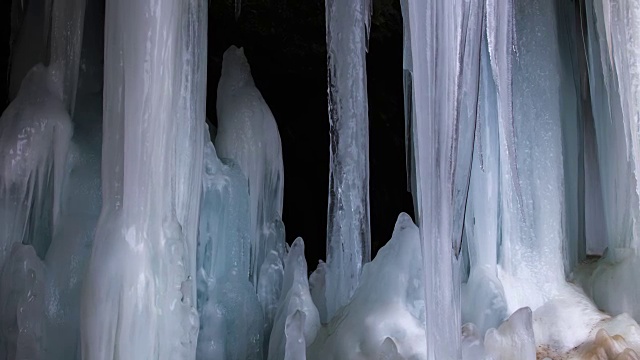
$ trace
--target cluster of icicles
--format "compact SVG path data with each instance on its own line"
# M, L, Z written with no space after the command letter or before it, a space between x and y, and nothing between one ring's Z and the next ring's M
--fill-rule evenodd
M640 359L640 195L640 0L402 0L408 183L415 200L416 222L400 213L392 238L370 262L367 78L366 56L372 6L371 0L326 0L331 148L327 257L309 277L302 238L286 245L282 216L284 180L281 143L275 119L255 85L243 50L232 46L225 52L217 96L217 128L206 122L208 0L12 0L10 95L13 100L0 119L0 360L80 359L317 360L439 360Z

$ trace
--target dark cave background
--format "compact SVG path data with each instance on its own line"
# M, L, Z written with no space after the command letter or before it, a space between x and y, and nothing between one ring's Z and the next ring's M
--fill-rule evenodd
M256 84L274 114L282 141L285 178L283 219L289 244L300 235L305 241L309 272L314 270L319 259L325 259L329 169L329 129L327 91L327 68L324 0L295 1L285 0L243 0L241 16L236 21L233 0L210 0L209 29L207 116L216 125L216 91L221 69L222 54L230 45L243 46ZM370 134L370 207L372 256L390 239L397 216L404 211L413 216L413 205L411 196L407 191L404 135L402 49L402 17L398 0L373 0L372 24L367 62ZM4 111L7 103L11 1L3 1L0 7L0 110Z

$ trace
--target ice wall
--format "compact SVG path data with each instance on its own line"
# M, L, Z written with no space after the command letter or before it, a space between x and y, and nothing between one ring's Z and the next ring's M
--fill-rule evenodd
M218 124L215 146L220 157L231 159L238 165L248 180L250 197L251 241L251 275L253 286L258 287L260 269L266 257L272 250L281 254L284 247L284 228L281 224L284 179L281 143L277 125L271 111L253 82L249 65L242 49L232 46L224 53L222 73L218 86L217 108Z
M484 3L479 1L461 2L437 1L431 2L407 1L405 11L405 29L411 36L404 44L410 47L411 65L405 64L405 69L410 69L412 84L412 134L415 183L414 200L420 230L425 269L426 332L428 359L460 358L460 257L462 230L470 173L475 123L479 72L479 55L483 9ZM409 55L405 51L405 61Z
M583 285L588 293L600 307L613 314L628 312L636 319L640 319L640 308L637 300L640 294L634 274L640 261L636 251L639 236L640 204L638 186L638 174L640 163L640 150L638 116L640 73L637 64L640 34L640 3L633 1L585 1L586 28L588 35L587 49L593 114L597 145L606 226L605 230L607 249L595 268L589 270Z
M188 197L201 189L203 148L188 142L194 139L203 139L204 107L203 65L206 58L206 35L197 31L206 15L207 3L203 1L134 2L111 0L106 3L104 118L102 175L103 205L85 283L81 312L82 357L93 359L167 359L195 357L198 323L195 294L196 229L186 227L198 222L189 214L198 214L200 196Z
M328 63L330 142L330 167L327 236L326 308L328 319L332 317L340 307L346 304L357 287L363 265L370 260L371 252L369 200L369 148L367 83L366 78L366 58L371 12L371 0L326 0L326 31Z

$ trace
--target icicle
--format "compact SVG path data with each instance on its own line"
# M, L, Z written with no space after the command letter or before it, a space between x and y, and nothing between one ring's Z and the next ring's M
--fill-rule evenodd
M415 166L416 189L414 197L421 233L425 270L426 320L427 351L429 359L452 359L460 357L460 286L459 255L468 185L475 125L479 67L479 56L483 3L478 1L464 2L437 1L427 2L409 0L405 20L410 37L408 44L411 48L414 122L412 132Z
M82 301L82 357L89 359L170 359L195 357L198 321L194 298L196 230L185 228L197 222L188 209L199 209L199 197L186 197L202 187L202 141L192 146L188 143L204 136L204 85L191 85L190 81L204 81L202 70L206 55L206 38L199 23L208 11L204 0L141 1L132 3L121 0L108 0L106 5L105 98L102 181L104 185L102 214L97 229ZM179 131L177 127L186 127L189 131Z
M240 18L241 12L242 0L235 0L235 19L238 20L239 16Z
M366 51L371 5L370 0L326 0L326 27L328 62L330 135L331 139L327 240L326 304L328 319L332 317L340 307L346 304L357 286L363 265L370 260L370 227L369 207L368 110L366 68Z

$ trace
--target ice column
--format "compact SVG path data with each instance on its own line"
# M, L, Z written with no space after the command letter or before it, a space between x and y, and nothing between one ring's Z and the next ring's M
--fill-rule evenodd
M413 100L413 152L415 167L416 190L414 196L418 217L425 268L426 331L428 359L454 359L460 357L460 271L459 256L471 161L475 125L479 68L479 55L483 7L484 3L480 1L439 1L425 2L408 0L405 21L411 38L404 43L411 47L411 66L404 65L412 70Z
M330 165L327 246L326 301L327 313L329 320L340 307L346 304L357 286L363 265L370 260L369 188L368 129L368 109L366 71L366 54L371 12L371 0L326 0L326 23L329 89L330 145Z
M108 0L106 4L106 24L103 157L102 165L103 207L97 230L82 300L82 357L89 359L170 359L195 357L198 323L194 295L196 230L186 228L198 222L191 214L198 214L200 197L189 195L198 193L202 183L202 145L188 144L195 139L203 139L204 109L203 82L206 41L201 22L207 11L207 2L200 0L138 1Z

